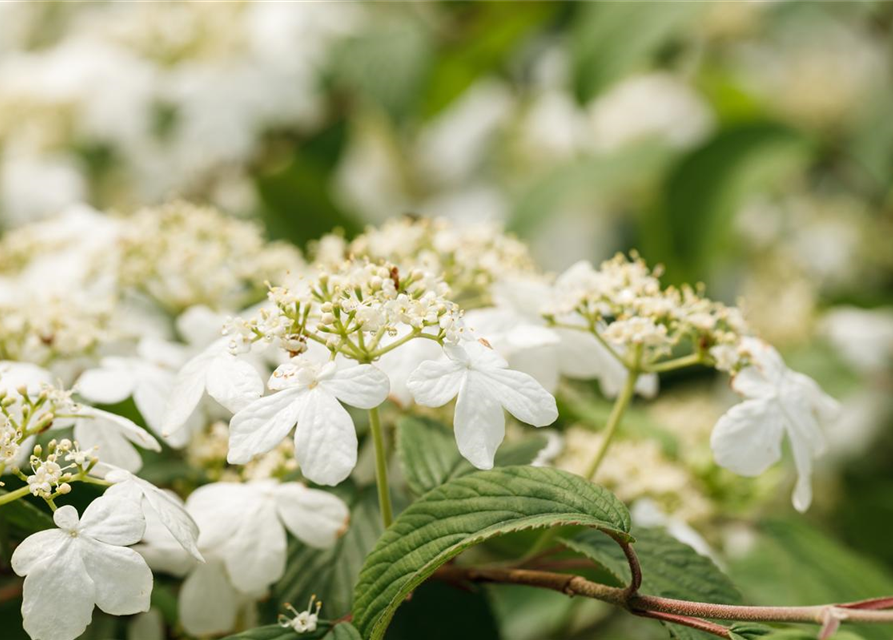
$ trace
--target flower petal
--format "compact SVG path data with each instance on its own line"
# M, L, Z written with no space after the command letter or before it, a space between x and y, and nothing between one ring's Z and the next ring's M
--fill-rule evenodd
M71 536L65 531L58 529L50 529L35 533L29 536L16 547L11 559L11 565L14 572L20 576L24 576L31 572L40 562L52 559L66 542L71 540Z
M238 529L225 545L222 552L226 568L232 582L240 591L247 592L263 591L271 584L279 580L285 572L287 539L283 525L279 520L273 502L258 496L252 511L240 515L242 519Z
M252 511L257 500L257 493L248 485L230 482L216 482L198 488L189 495L186 502L187 510L197 523L200 532L199 547L203 549L215 549L221 546L230 538L235 535L245 514Z
M538 427L551 424L558 418L558 412L555 398L548 392L531 376L525 373L508 369L493 369L485 372L477 371L470 372L467 384L473 384L487 390L486 394L490 397L496 398L501 405L519 420Z
M298 388L290 388L258 399L234 415L230 422L229 450L227 459L230 464L245 464L256 455L270 451L282 441L298 420L298 416L306 400L306 390Z
M407 382L408 389L417 403L424 406L433 407L441 407L458 395L468 369L463 363L448 359L443 360L431 360L422 362L410 376Z
M138 451L117 431L105 429L89 420L78 420L75 425L73 435L83 450L90 449L95 447L99 456L103 462L134 472L138 471L142 466L142 459Z
M83 534L106 544L126 546L139 542L145 532L146 524L138 502L130 496L108 496L104 495L90 503L81 516L79 529Z
M221 634L234 629L238 610L238 596L225 571L222 562L210 561L197 567L188 576L181 587L179 597L179 610L181 623L188 633L195 636L205 636Z
M505 418L502 406L497 398L490 395L488 386L480 384L480 376L475 372L470 372L477 375L468 375L459 391L454 420L454 430L459 452L478 469L489 469L493 468L495 453L505 434Z
M183 426L198 406L205 392L208 370L217 352L209 349L189 360L177 374L171 394L167 401L162 427L162 433L167 434L173 433Z
M331 378L320 381L319 385L332 395L348 405L362 409L370 409L378 406L387 398L390 388L390 383L387 375L375 366L366 364L338 369Z
M160 451L161 447L155 438L144 429L125 417L113 413L90 407L80 413L88 418L79 418L78 421L90 421L98 428L115 431L131 442L145 449Z
M70 505L65 505L56 510L53 516L54 523L61 529L68 531L75 531L79 522L79 518L76 508Z
M349 518L349 508L339 497L325 491L310 489L299 483L291 482L279 485L275 490L276 504L279 516L289 531L308 546L319 548L327 548L332 546L346 526Z
M148 427L157 434L161 435L163 431L165 414L167 402L174 389L175 375L162 369L146 367L146 370L140 372L136 385L133 391L133 398L136 406Z
M781 458L781 446L784 430L776 405L769 400L755 399L745 401L734 406L719 419L711 434L711 445L717 464L743 476L757 476Z
M24 580L22 612L24 630L33 638L43 640L70 640L81 636L92 619L95 586L88 574L73 538L69 538L58 550L55 562L43 562L36 565Z
M237 412L262 396L264 392L264 383L258 371L249 363L229 353L224 353L213 359L207 374L206 385L208 394L223 406L233 413Z
M82 537L77 543L86 569L95 586L95 603L103 611L112 615L127 615L147 611L150 606L150 600L153 584L152 573L145 561L135 550L124 547L106 544Z
M123 401L133 393L135 382L132 372L126 367L114 366L109 366L85 371L77 380L75 387L79 394L90 401L105 404L113 404Z
M733 376L731 385L733 390L747 398L768 398L776 395L776 387L766 378L761 370L754 366L748 366L743 369Z
M336 485L347 477L356 465L357 457L357 440L355 428L351 417L334 396L319 386L306 393L306 398L298 419L298 424L295 434L295 453L304 476L316 483L327 485Z

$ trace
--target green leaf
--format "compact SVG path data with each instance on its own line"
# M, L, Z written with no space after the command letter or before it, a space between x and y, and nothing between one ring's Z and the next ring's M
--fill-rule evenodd
M458 637L464 640L492 640L500 637L498 625L484 590L467 591L439 581L430 581L423 584L413 592L412 598L399 608L386 633L385 640L418 640L420 632L424 628L424 640L453 640ZM454 612L462 612L458 617Z
M737 125L721 132L710 141L684 158L669 175L665 187L663 208L654 211L647 221L650 226L649 233L643 233L643 239L654 244L645 247L651 261L665 263L668 278L676 282L702 281L709 275L712 262L729 250L729 237L734 215L746 200L781 183L807 160L810 144L802 135L787 127L769 122L757 122Z
M575 475L555 469L528 467L508 467L473 473L450 481L426 494L403 512L386 531L366 560L355 589L353 621L365 639L381 639L395 611L408 595L440 566L467 549L495 537L527 529L572 525L593 527L621 539L628 539L629 515L624 505L608 491Z
M361 640L361 636L353 625L347 622L340 622L332 626L321 624L316 631L297 634L292 628L284 628L278 625L270 625L256 628L223 638L222 640L294 640L298 638L302 640Z
M633 546L641 565L643 580L641 590L645 594L678 599L725 604L736 604L741 602L741 595L728 577L708 558L697 553L690 547L672 537L665 530L654 528L643 528L634 530L636 540ZM624 583L629 581L629 567L623 552L615 542L598 531L583 531L565 542L567 547L602 565ZM681 640L691 640L712 637L706 634L686 627L667 625L672 635Z
M29 535L38 531L55 527L51 514L30 503L26 497L0 506L0 521L13 532L23 535ZM0 490L0 496L5 495L8 491Z
M462 457L457 448L452 430L435 420L419 417L404 417L398 424L397 451L401 461L408 486L417 495L421 495L451 479L474 472L475 468ZM519 441L503 444L496 453L495 466L511 466L531 463L547 443L544 436L533 436Z
M759 605L807 605L860 600L893 594L893 576L874 560L863 556L848 548L798 518L769 520L761 522L758 536L749 553L730 562L729 573L753 603ZM862 625L848 625L847 629L870 640L890 640L890 630L882 626Z
M295 540L291 541L289 546L286 572L273 589L274 599L280 603L288 602L302 604L315 594L322 603L324 616L336 618L347 614L352 610L353 587L365 559L382 532L376 493L371 487L362 491L355 499L351 507L351 518L348 530L332 548L323 550L308 547Z
M580 5L572 33L571 46L575 91L580 102L587 102L607 86L640 66L647 67L650 58L694 20L704 9L696 3L587 3Z

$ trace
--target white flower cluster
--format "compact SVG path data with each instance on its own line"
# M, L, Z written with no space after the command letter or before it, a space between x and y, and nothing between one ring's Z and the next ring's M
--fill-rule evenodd
M706 358L715 353L721 368L729 369L734 363L725 349L735 346L748 330L739 309L704 298L701 290L686 286L662 288L659 279L660 271L649 269L643 260L634 254L629 258L619 254L596 269L588 263L577 263L555 281L553 302L544 308L545 317L557 323L579 326L599 336L622 354L634 349L639 351L637 366L651 364L672 353L673 349L685 345L692 351Z
M421 218L403 217L386 221L379 227L370 227L350 243L340 242L337 236L324 237L317 245L318 259L323 261L351 256L368 258L374 261L392 261L408 269L417 269L436 274L448 284L456 300L465 305L478 299L488 300L490 288L495 282L517 273L531 273L535 271L535 265L526 245L516 238L503 232L500 225L490 222L459 225L442 218Z
M266 280L302 270L304 266L298 250L289 244L265 242L258 224L224 216L214 209L178 201L137 213L122 226L116 255L119 286L146 294L168 311L176 314L193 305L203 305L217 309L241 309L264 298Z

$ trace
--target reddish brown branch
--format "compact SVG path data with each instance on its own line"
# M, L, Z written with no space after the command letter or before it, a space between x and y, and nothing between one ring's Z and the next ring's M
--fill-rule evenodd
M731 638L730 632L727 627L705 620L673 614L650 611L636 611L635 614L639 616L655 619L665 622L681 625L709 633L721 638Z

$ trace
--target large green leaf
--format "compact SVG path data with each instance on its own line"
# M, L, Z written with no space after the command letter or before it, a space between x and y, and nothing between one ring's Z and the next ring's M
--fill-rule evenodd
M677 3L669 2L653 3L609 2L605 3L583 3L579 6L572 34L571 48L575 88L576 93L581 102L587 102L608 85L640 66L647 67L650 58L694 20L704 9L697 3Z
M799 519L766 520L759 526L759 534L750 552L730 563L729 573L755 605L809 605L860 600L893 594L893 576L875 561L851 550ZM882 626L859 625L846 628L870 640L890 640L890 629Z
M668 177L665 187L663 208L655 211L646 222L650 227L641 236L652 245L644 247L652 262L662 261L666 266L668 278L674 281L697 281L706 279L711 262L730 248L729 233L734 215L747 199L780 185L796 170L802 167L809 154L810 144L802 135L787 127L769 122L756 122L737 125L721 132L710 141L683 159Z
M352 504L350 525L348 530L331 549L321 550L308 547L297 541L292 541L289 547L286 572L273 589L274 598L279 602L304 603L314 594L324 603L324 614L328 617L337 617L348 614L351 609L354 585L365 558L382 532L376 494L372 487L359 493Z
M640 562L643 576L641 591L646 594L678 599L717 603L736 604L741 602L740 594L729 578L708 558L699 554L661 529L643 528L634 530L636 541L633 545ZM566 546L600 564L624 583L629 582L629 566L623 552L615 542L598 531L584 531L565 541ZM672 635L681 640L705 639L711 637L707 634L677 625L668 625Z
M302 640L361 640L361 636L352 624L345 622L341 622L332 626L321 623L317 631L297 634L295 630L277 625L270 625L256 628L223 638L222 640L294 640L298 637Z
M570 525L579 525L598 529L622 539L628 539L629 515L624 505L608 491L575 475L555 469L530 467L508 467L473 473L453 480L427 493L403 512L386 531L366 561L355 588L353 621L365 639L381 639L396 609L410 593L439 567L468 548L498 536L528 529Z
M408 486L417 495L421 495L451 479L474 472L474 467L464 459L458 451L453 433L444 425L431 419L416 417L405 417L398 424L397 451L401 461ZM536 435L519 441L503 444L496 453L495 466L523 465L531 463L546 444L546 438Z

